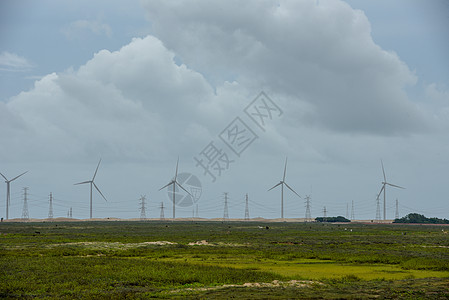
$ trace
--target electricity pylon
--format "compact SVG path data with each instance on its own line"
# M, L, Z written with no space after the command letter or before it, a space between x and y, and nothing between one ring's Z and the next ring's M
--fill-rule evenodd
M24 187L23 190L24 191L23 198L24 196L23 202L22 219L25 220L29 220L29 215L27 199L27 195L28 187Z
M52 220L53 218L53 207L52 202L53 200L52 193L50 193L49 198L49 206L48 219Z
M165 219L164 212L164 204L165 203L161 202L160 211L160 220L164 220Z
M228 193L226 191L224 194L225 203L224 201L224 215L223 217L224 221L225 221L229 219L228 208L228 201L227 203L228 198L227 197Z
M306 202L305 200L306 206L305 221L307 222L311 221L311 213L310 208L311 200L310 202L311 196L309 195L308 194L305 198Z
M146 197L145 195L141 195L140 202L141 206L140 209L140 220L145 220L146 218L146 214L145 203Z
M245 221L249 221L250 218L249 213L249 207L248 198L248 194L246 194L245 204L246 202L245 209L245 215L244 219Z

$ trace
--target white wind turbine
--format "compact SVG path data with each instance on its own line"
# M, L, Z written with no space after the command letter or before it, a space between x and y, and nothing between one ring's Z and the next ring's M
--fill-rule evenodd
M388 182L387 182L383 164L382 159L381 162L382 168L384 180L382 183L382 187L378 195L378 197L380 196L383 191L383 219L386 220L386 187L387 185L398 188L402 189L406 189L405 188L397 185L392 184Z
M177 162L176 167L175 175L174 179L167 184L161 188L160 187L159 191L171 185L173 185L172 197L173 205L173 219L175 219L175 203L176 189L176 185L177 185L183 190L191 196L193 200L193 196L177 181L178 168L179 160L179 156Z
M17 176L10 180L8 180L1 172L0 174L5 180L6 185L7 183L6 200L6 219L10 218L9 217L9 213L10 195L10 183L15 180L17 179L28 172L28 171L25 172Z
M268 190L269 191L275 188L280 185L281 187L281 217L283 220L284 216L284 208L283 201L284 189L284 185L294 193L300 198L301 198L298 193L297 193L285 182L286 172L287 163L287 159L286 157L285 164L283 178L280 182Z
M75 185L87 184L88 182L90 185L90 219L92 219L92 197L93 185L96 189L104 199L107 203L107 200L95 183L94 180L96 176L99 166L101 162L101 159L100 159L96 169L93 177L92 180L82 182L74 184Z

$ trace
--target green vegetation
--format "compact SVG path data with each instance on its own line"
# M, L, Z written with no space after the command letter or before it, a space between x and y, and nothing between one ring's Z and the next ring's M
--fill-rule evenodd
M345 218L346 217L340 216L336 216L338 217L317 217L315 220L318 222L333 222L331 223L340 222L351 222L350 220Z
M449 220L445 219L433 218L428 218L423 215L415 213L411 213L406 216L399 219L395 219L393 223L408 223L429 224L449 224Z
M444 226L373 224L287 223L270 223L267 230L266 223L244 222L110 222L37 223L0 223L0 298L46 298L50 299L97 298L224 298L284 299L289 298L406 298L411 299L449 297L449 237Z

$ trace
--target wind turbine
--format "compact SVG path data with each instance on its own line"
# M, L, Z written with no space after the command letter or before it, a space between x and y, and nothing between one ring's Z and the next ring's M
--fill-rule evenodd
M190 192L188 192L177 180L178 168L179 160L179 156L177 162L176 166L176 170L174 179L167 184L161 188L160 187L159 191L171 185L173 185L172 199L173 203L173 219L175 219L175 198L176 194L175 190L176 186L177 185L192 197L193 200L193 197Z
M10 218L9 217L9 213L10 195L10 183L28 172L28 171L25 172L17 176L10 180L8 180L1 172L0 174L5 180L6 185L7 183L6 201L6 219Z
M382 168L384 180L382 183L382 187L377 197L379 197L383 190L383 219L386 220L386 187L387 185L398 188L402 189L406 189L405 188L397 185L392 184L388 182L387 182L383 164L382 159L381 162Z
M88 182L90 185L90 219L92 219L92 197L93 185L96 189L104 199L107 203L107 200L95 183L94 180L96 176L99 166L101 162L101 159L100 159L96 169L93 177L92 180L82 182L74 184L75 185L87 184Z
M283 220L284 216L283 197L284 193L284 185L299 197L301 198L298 193L297 193L285 182L286 172L287 163L287 159L286 157L285 164L283 178L280 182L268 190L269 191L275 188L280 185L281 187L281 217Z

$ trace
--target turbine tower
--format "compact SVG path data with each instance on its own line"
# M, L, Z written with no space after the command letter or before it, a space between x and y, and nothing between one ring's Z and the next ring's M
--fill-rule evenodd
M6 200L6 219L10 218L9 217L9 213L10 197L10 183L28 172L28 171L25 172L17 176L10 180L8 180L1 172L0 174L5 180L6 185L7 183Z
M388 185L392 187L401 188L399 189L404 189L406 188L396 185L392 184L388 182L387 181L383 164L382 159L381 162L382 168L384 180L382 183L382 187L378 195L379 197L383 191L383 194L383 215L383 219L386 220L386 186Z
M174 179L167 184L161 188L160 187L159 191L171 185L173 185L172 199L173 205L173 221L175 218L175 205L176 189L176 185L186 192L187 193L193 198L192 194L185 189L177 180L178 168L179 160L179 156L177 161L175 175Z
M280 185L281 187L281 217L283 220L284 216L284 206L283 201L284 189L284 185L294 193L300 198L301 198L298 193L293 190L285 181L286 173L287 162L287 158L286 157L284 171L283 175L283 179L277 184L268 190L269 191L275 188Z
M94 180L96 176L99 166L101 162L101 159L100 159L96 169L93 177L92 180L82 182L74 184L75 185L87 184L88 182L90 185L90 219L92 219L92 197L93 185L95 188L100 194L107 203L107 200L95 183Z

